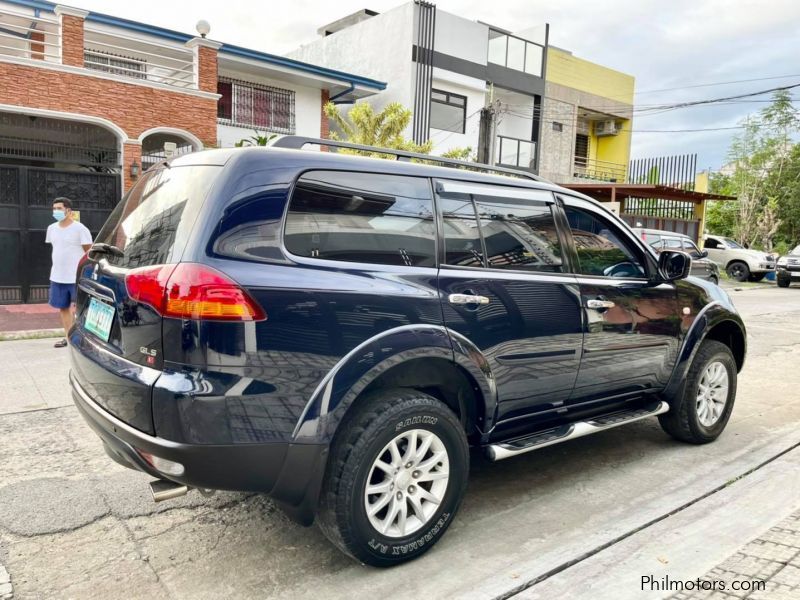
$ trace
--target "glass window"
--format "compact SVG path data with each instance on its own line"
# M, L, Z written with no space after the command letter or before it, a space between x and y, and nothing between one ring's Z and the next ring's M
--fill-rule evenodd
M443 223L445 251L445 263L449 265L460 266L480 267L484 265L483 254L483 247L474 206L470 196L464 194L462 199L439 197L439 203L443 216Z
M207 166L185 166L187 167L155 168L148 170L114 210L97 236L95 241L112 245L123 251L123 256L103 255L114 265L127 268L133 268L170 262L173 258L182 254L193 226L215 177L220 171L219 167Z
M707 238L704 243L705 248L715 249L720 248L720 243L715 239L711 238Z
M551 208L548 204L517 201L483 196L475 196L475 203L485 244L488 266L495 268L504 268L556 272L560 272L562 266L561 249Z
M504 65L506 64L506 52L508 36L493 30L489 30L488 61L495 64Z
M438 90L432 90L431 98L430 125L431 128L459 133L464 133L465 129L467 97Z
M580 274L613 277L645 277L646 273L640 253L629 247L616 227L588 212L574 207L567 207L566 211L579 261L578 269Z
M233 79L220 77L217 84L221 97L218 103L218 119L228 122L233 125L247 127L265 129L278 133L293 134L295 127L295 91Z
M525 49L526 44L524 40L513 37L508 37L508 52L506 66L508 68L520 71L524 71Z
M730 238L725 238L725 241L727 245L731 248L736 249L744 249L741 245L734 240Z
M434 267L435 263L435 231L432 213L433 208L429 181L422 178L347 172L330 172L318 171L304 174L295 186L286 221L284 240L287 249L295 255L333 260L378 264Z
M699 255L700 252L697 246L690 240L686 238L682 239L683 249L691 255Z
M648 233L643 233L642 238L648 245L657 250L660 250L662 246L661 236L656 234Z
M535 44L528 43L526 47L525 72L536 76L541 77L542 71L543 48Z
M233 108L233 84L225 81L218 81L218 87L217 91L221 96L217 103L218 109L218 118L221 119L231 120L233 117L232 106Z
M682 250L681 240L676 238L663 238L663 248L667 249L676 250Z

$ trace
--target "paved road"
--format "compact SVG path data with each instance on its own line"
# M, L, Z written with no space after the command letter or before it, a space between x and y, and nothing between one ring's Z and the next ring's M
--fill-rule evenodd
M675 576L699 576L714 568L734 551L800 507L800 494L790 493L799 472L800 404L794 381L800 358L800 290L769 288L731 292L750 327L750 356L739 381L737 406L726 434L712 446L691 447L671 441L653 421L642 422L491 465L475 454L466 502L446 537L422 559L392 570L377 570L355 564L332 548L318 531L293 525L264 497L227 493L207 499L195 493L157 508L149 498L146 477L118 466L105 457L98 441L81 420L67 398L65 352L52 349L52 339L0 343L0 475L0 564L8 569L16 598L222 598L345 598L423 595L427 598L498 598L520 593L528 597L551 597L547 586L568 591L571 597L605 597L574 585L590 576L598 589L615 589L615 597L661 597L641 595L638 578L642 569L675 569ZM746 502L733 519L735 534L708 524L703 539L691 541L696 522L727 503ZM664 554L690 543L704 546L688 560ZM629 545L636 542L640 550L630 569L623 568ZM677 537L659 553L648 549L671 534Z

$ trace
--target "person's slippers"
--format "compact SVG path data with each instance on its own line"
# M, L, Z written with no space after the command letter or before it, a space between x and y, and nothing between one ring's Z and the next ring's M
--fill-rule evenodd
M60 340L54 344L54 347L59 348L67 347L68 343L66 339L62 339Z

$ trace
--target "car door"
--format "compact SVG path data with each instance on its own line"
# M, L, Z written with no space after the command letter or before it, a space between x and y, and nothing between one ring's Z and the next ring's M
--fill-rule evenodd
M720 267L725 268L727 261L725 255L726 247L722 241L712 237L706 237L704 241L704 248L708 253L708 257Z
M440 258L439 283L445 325L452 331L469 339L487 360L494 376L498 399L497 422L523 419L539 413L552 415L562 410L572 391L578 369L583 336L579 289L575 276L569 273L565 259L564 232L557 230L555 223L555 199L550 191L440 180L435 182L436 198L443 240Z
M711 278L712 272L711 262L689 238L681 238L682 250L691 256L692 260L691 271L691 275L707 280Z
M570 404L574 406L588 402L602 404L603 400L622 395L656 391L666 384L676 357L680 336L681 317L678 312L676 287L674 283L656 283L656 259L636 239L623 223L606 211L583 199L564 197L564 212L570 228L575 268L579 286L585 326L581 364Z

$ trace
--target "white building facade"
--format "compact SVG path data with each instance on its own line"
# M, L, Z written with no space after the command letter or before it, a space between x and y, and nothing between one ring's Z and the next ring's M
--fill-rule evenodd
M364 76L389 83L387 89L371 98L370 102L378 108L397 101L413 111L413 121L405 134L419 143L432 139L434 155L456 148L471 148L472 155L483 154L496 164L536 170L541 129L539 115L544 95L548 29L546 25L516 35L492 26L440 10L427 2L413 1L381 14L363 10L319 29L320 38L290 53L291 58L346 71L356 70Z

